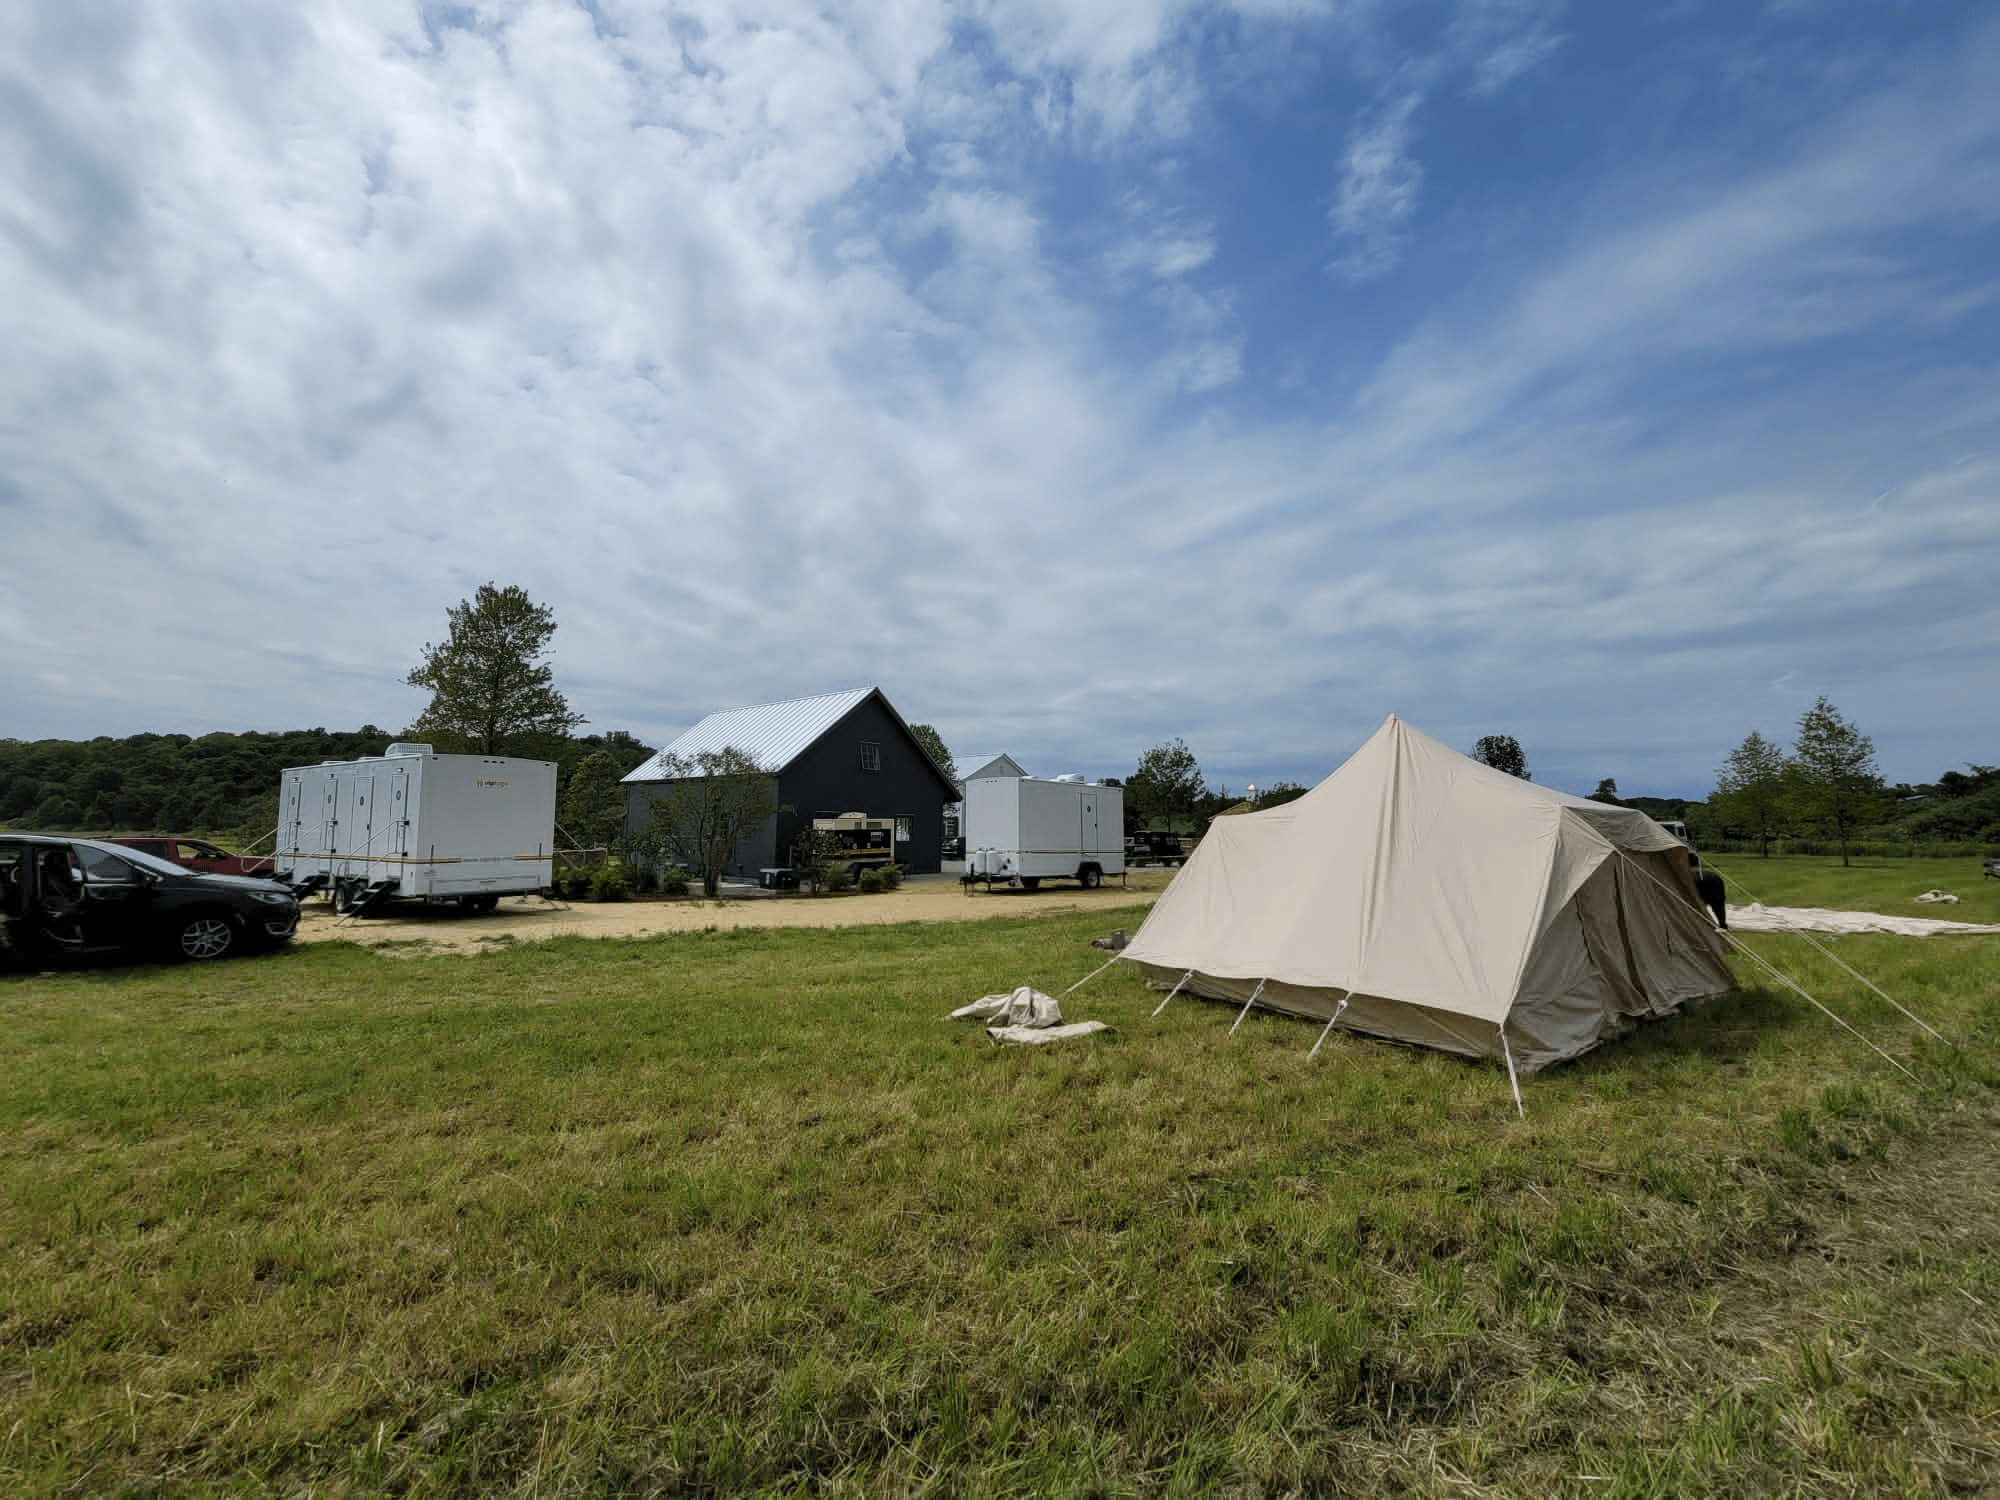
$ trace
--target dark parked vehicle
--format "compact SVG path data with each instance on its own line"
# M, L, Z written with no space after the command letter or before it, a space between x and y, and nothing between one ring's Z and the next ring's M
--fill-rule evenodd
M0 967L44 966L74 958L120 955L204 960L281 944L291 937L299 920L298 900L288 888L272 881L242 876L200 874L136 849L90 839L0 832Z
M250 856L233 854L206 840L185 836L127 835L107 835L101 842L126 846L202 873L253 876L275 879L274 860L269 856Z
M1144 864L1153 863L1177 866L1183 863L1186 856L1183 835L1167 830L1141 830L1126 836L1126 856L1128 864Z

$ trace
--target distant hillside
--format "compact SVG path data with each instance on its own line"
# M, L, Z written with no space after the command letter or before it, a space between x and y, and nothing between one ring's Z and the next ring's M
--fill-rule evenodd
M275 828L280 772L289 767L381 754L398 736L369 724L353 731L308 730L212 734L201 736L142 734L123 739L103 737L84 742L0 740L0 827L68 832L238 833L251 839ZM584 756L607 750L628 771L654 752L623 730L555 742L538 753L559 763L564 778Z

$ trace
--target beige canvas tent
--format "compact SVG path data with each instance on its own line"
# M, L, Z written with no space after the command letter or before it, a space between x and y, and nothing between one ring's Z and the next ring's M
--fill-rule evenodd
M1510 1070L1530 1071L1577 1055L1636 1023L1733 987L1719 935L1695 894L1683 845L1643 813L1554 792L1475 762L1392 717L1343 765L1307 795L1277 808L1216 821L1120 957L1139 964L1153 984L1341 1024L1359 1032L1507 1062Z

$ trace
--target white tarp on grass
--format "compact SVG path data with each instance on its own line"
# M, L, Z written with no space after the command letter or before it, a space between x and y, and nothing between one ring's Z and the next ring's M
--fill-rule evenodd
M1006 994L988 995L951 1013L953 1019L980 1019L988 1022L988 1034L996 1040L1038 1044L1067 1039L1108 1029L1105 1023L1092 1021L1064 1024L1057 999L1025 984Z
M1729 916L1732 931L1808 931L1832 933L1883 933L1911 936L2000 933L2000 925L1968 923L1936 919L1826 909L1774 907L1755 903L1730 908Z

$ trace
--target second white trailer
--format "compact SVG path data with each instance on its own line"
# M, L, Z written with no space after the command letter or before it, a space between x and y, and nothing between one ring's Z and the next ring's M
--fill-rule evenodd
M502 895L538 892L552 883L556 764L515 757L434 754L430 745L397 743L382 756L289 769L282 773L276 862L294 885L323 888L343 910L395 899L453 902L472 910L489 910Z
M964 824L969 875L974 879L1015 881L1030 891L1049 878L1075 879L1086 888L1096 887L1105 875L1123 875L1125 870L1122 788L1079 781L1006 776L968 780L964 786Z

